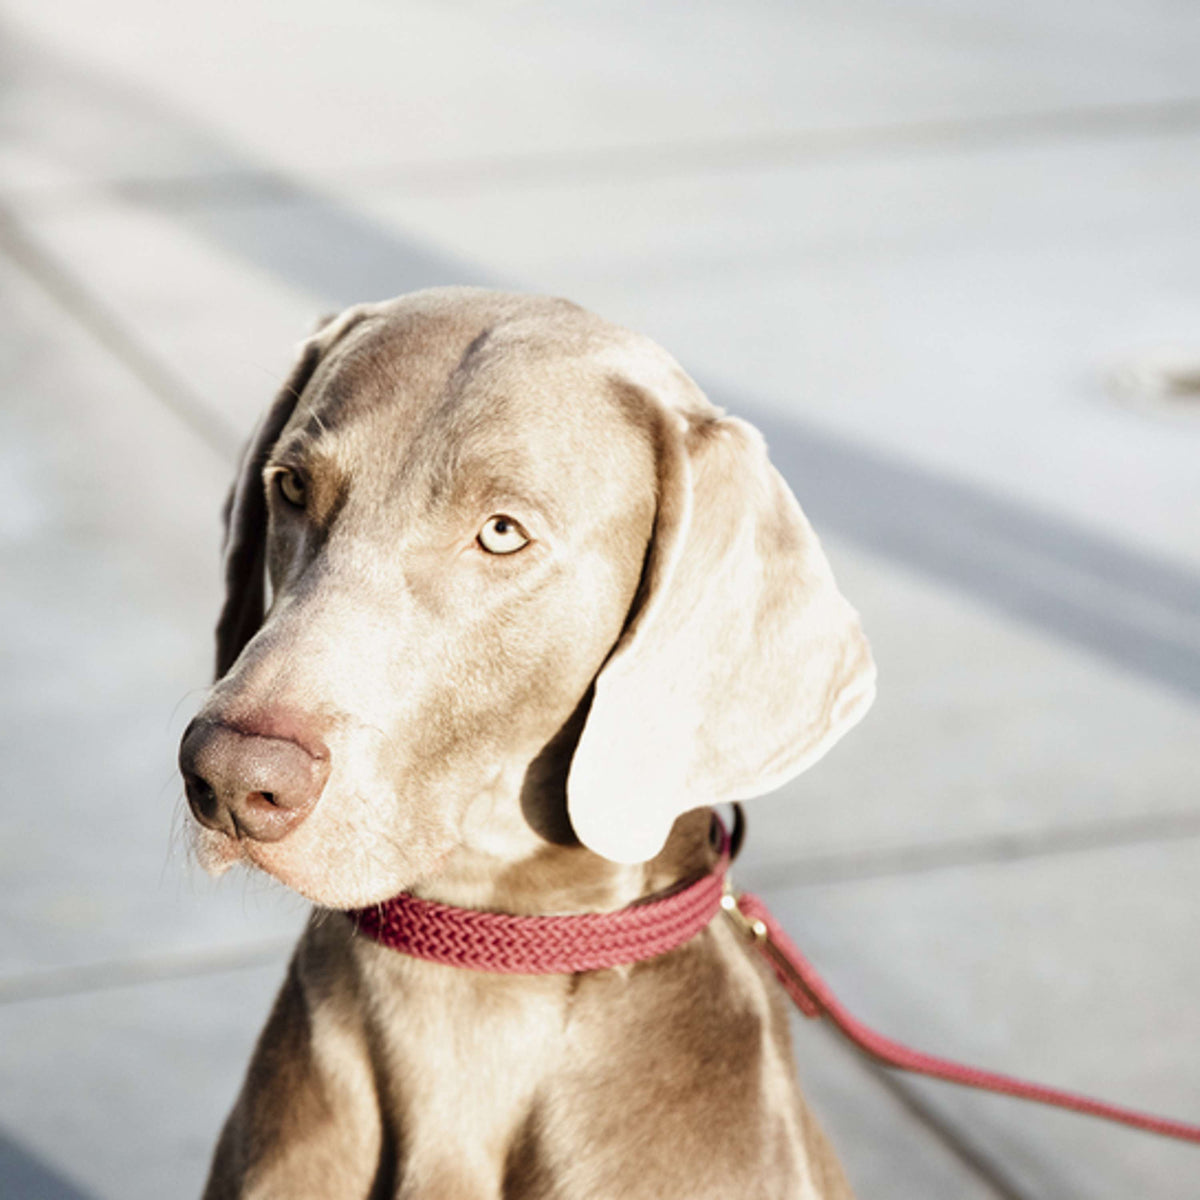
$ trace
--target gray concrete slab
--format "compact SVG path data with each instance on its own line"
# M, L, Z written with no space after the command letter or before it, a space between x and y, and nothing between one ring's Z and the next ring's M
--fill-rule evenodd
M287 280L254 270L253 265L169 217L125 204L95 206L49 223L23 218L20 226L34 253L67 271L73 284L195 397L231 432L215 478L225 483L243 440L289 371L296 348L330 306L328 301Z
M1196 15L1177 7L1069 3L1017 12L1003 5L645 6L225 2L188 15L139 0L104 7L6 0L6 86L0 101L0 192L20 221L0 228L0 249L24 271L6 275L0 517L5 789L0 824L0 1190L32 1178L47 1196L186 1194L194 1189L303 906L255 883L212 888L190 879L169 851L173 744L206 668L215 593L215 512L226 481L228 436L251 422L313 314L328 306L437 281L499 279L559 290L660 337L724 399L761 421L828 540L845 589L862 607L884 674L878 712L798 787L754 804L743 879L762 888L864 1016L929 1047L1185 1114L1195 1113L1192 920L1197 824L1197 423L1120 409L1100 380L1109 364L1196 329ZM1187 1196L1195 1153L937 1089L887 1087L816 1029L798 1030L800 1067L865 1196Z
M981 601L970 600L835 540L828 547L840 584L860 609L880 668L879 697L866 720L816 767L772 795L747 803L752 828L765 823L770 831L750 837L745 854L763 879L775 881L909 869L923 862L1060 851L1092 841L1118 841L1200 833L1200 760L1200 707L1045 633L998 617Z
M214 0L183 19L149 0L114 0L102 22L83 0L44 5L34 0L6 0L5 11L15 34L27 32L82 65L108 72L146 95L169 99L231 136L266 165L322 174L512 154L568 154L596 148L736 143L809 129L840 129L1069 109L1082 105L1147 104L1195 97L1194 52L1200 34L1194 12L1181 6L1072 2L1017 10L1002 4L959 5L929 0L898 7L877 1L790 6L703 4L438 3L434 0L389 6L350 0L334 8L315 2ZM117 171L145 175L178 171L169 155L155 161L130 144Z
M1200 963L1194 954L1196 919L1193 884L1200 864L1200 841L1115 848L1052 858L939 870L843 885L815 886L768 892L773 909L854 1013L886 1033L930 1052L1184 1119L1200 1116L1200 1014L1191 1000L1200 984ZM1170 1200L1194 1197L1198 1167L1196 1148L1034 1106L923 1082L907 1084L965 1144L978 1149L1026 1197L1102 1200L1139 1194Z
M0 858L6 915L0 933L0 975L6 982L34 971L191 952L293 931L302 913L295 899L256 883L216 890L185 865L181 833L181 789L174 772L175 744L210 668L210 627L216 603L217 511L226 486L227 466L72 324L33 282L9 266L2 278L4 312L3 509L4 585L0 592L0 624L4 629L0 753L5 764L0 818ZM251 933L238 928L237 917L248 910L258 918Z
M239 1086L257 1031L283 976L284 958L256 968L41 1000L0 1006L0 1130L46 1173L71 1182L89 1200L156 1200L199 1195L218 1130ZM0 1172L0 1188L10 1180ZM4 1189L5 1196L23 1196Z

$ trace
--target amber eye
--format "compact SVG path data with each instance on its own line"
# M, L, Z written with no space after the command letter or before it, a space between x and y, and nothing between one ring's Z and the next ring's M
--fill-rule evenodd
M478 541L481 547L490 554L499 555L511 554L523 548L531 540L520 524L510 517L503 515L493 515L483 526L478 536Z
M303 508L306 503L306 491L304 482L300 476L292 470L284 468L279 471L276 476L276 481L278 489L285 502L294 507Z

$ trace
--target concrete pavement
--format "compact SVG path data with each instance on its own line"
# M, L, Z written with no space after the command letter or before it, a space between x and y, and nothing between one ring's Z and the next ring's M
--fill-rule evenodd
M0 10L0 298L5 312L0 413L0 762L0 1196L129 1198L193 1195L305 906L259 879L210 884L183 860L173 746L208 672L219 508L233 452L316 313L433 282L493 282L562 293L660 339L720 402L758 422L826 542L843 588L861 609L881 667L881 698L869 721L812 774L754 806L741 881L759 889L861 1015L925 1047L1179 1115L1200 1118L1198 871L1200 860L1200 405L1130 406L1108 385L1112 372L1172 343L1200 351L1200 91L1193 80L1200 20L1184 7L1067 3L1022 12L996 3L808 6L213 2L189 14L143 0L6 2ZM799 1067L863 1197L1193 1197L1200 1177L1199 1152L997 1099L881 1076L821 1029L797 1029Z

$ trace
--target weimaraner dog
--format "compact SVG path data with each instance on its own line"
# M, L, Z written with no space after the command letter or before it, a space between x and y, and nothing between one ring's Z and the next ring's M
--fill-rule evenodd
M184 737L180 756L202 864L216 874L239 862L260 868L316 903L216 1151L205 1196L305 1200L673 1200L849 1197L842 1171L795 1084L784 994L734 923L718 917L680 948L634 966L555 975L491 975L409 957L360 934L345 912L407 892L464 908L537 915L617 910L702 875L714 865L709 805L762 793L806 768L863 715L874 694L874 667L855 612L840 595L816 538L751 426L722 414L661 348L563 301L469 289L438 289L347 310L312 335L247 451L228 509L225 605L218 628L218 681Z

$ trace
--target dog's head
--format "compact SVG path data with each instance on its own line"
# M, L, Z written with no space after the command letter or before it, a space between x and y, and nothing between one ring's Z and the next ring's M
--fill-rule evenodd
M376 902L432 877L461 846L511 859L545 838L570 838L615 862L643 862L658 853L677 815L699 806L761 794L809 766L864 714L873 696L874 668L855 613L840 595L816 538L753 428L716 410L670 357L653 344L564 302L465 289L441 289L347 311L314 334L247 450L227 513L226 601L218 628L217 685L183 739L181 762L203 862L213 870L246 858L318 902L340 908Z

